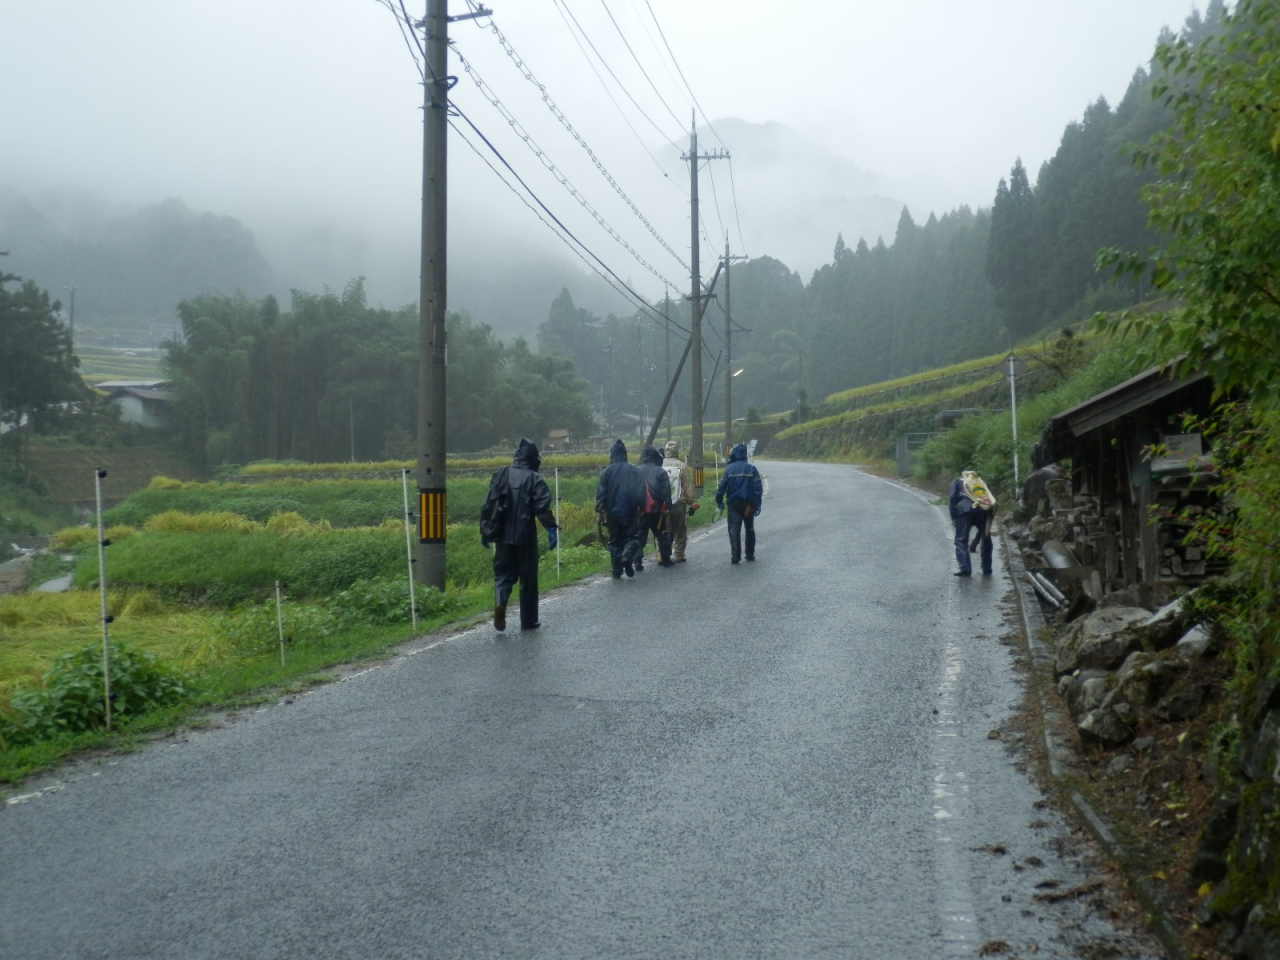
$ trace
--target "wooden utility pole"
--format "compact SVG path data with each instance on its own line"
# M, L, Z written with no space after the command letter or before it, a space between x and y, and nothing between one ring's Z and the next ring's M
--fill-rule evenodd
M702 319L710 293L703 294L700 276L699 245L698 173L700 160L729 159L728 151L722 151L707 155L698 155L696 115L691 127L690 153L683 158L690 163L691 237L691 331L690 348L692 352L691 385L691 448L688 462L693 475L694 497L700 496L704 486L702 367Z

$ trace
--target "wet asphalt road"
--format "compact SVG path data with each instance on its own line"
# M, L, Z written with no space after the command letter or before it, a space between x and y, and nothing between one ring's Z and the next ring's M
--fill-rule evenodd
M1004 940L1013 956L1070 957L1103 942L1122 945L1120 956L1149 956L1106 926L1086 897L1041 904L1036 883L1078 884L1089 876L1088 862L1060 854L1067 831L1022 773L1005 741L987 737L1013 713L1020 690L1005 634L1009 587L999 555L995 578L954 579L946 511L916 492L839 465L759 463L768 485L756 563L730 566L722 523L691 545L689 563L616 582L599 578L544 600L541 631L498 635L487 625L447 638L426 638L404 657L226 725L105 762L85 763L24 788L28 798L0 807L0 957L9 958L665 958L927 958L977 955L983 944Z

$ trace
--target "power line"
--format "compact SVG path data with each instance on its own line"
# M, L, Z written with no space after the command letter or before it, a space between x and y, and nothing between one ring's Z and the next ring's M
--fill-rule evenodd
M702 115L708 126L720 141L723 147L729 147L715 130L708 116L699 103L692 89L684 75L656 16L649 1L645 0L647 7L667 51L695 106Z
M620 116L638 143L662 174L665 181L683 195L687 197L687 193L677 182L673 180L633 125L583 46L576 33L570 27L570 33L600 84L600 88L606 93ZM499 38L502 43L507 46L505 38L491 20L490 28ZM557 10L568 27L568 21L558 9ZM516 58L518 63L523 64Z
M632 9L636 16L636 19L657 56L658 61L662 66L667 76L673 83L677 83L677 76L673 73L667 58L663 56L662 51L649 28L648 23L637 7L636 0L629 0Z
M553 115L585 151L597 169L649 231L676 261L688 271L689 266L660 235L605 167L582 135L577 131L564 113L530 69L495 23L491 22L490 27L503 49L525 78L537 88L543 101Z
M404 9L403 0L400 0L400 9L399 13L389 0L376 0L379 4L385 7L395 18L402 37L420 75L423 76L423 69L417 53L415 53L414 46L410 39L409 34L405 29L405 23L408 19L407 13ZM422 53L420 44L418 48ZM422 56L425 60L425 52ZM416 35L413 40L416 42Z
M601 54L567 5L567 0L552 0L558 10L562 10L562 20L566 16L573 21L573 27L569 27L572 34L574 26L580 32L583 38L617 85L651 126L676 149L681 149L644 110L611 68L606 58Z
M720 227L720 233L725 234L725 230L718 200L718 194L712 165L708 164L707 168L710 178L713 195L713 200L718 222Z
M605 0L601 0L602 6L636 64L659 100L678 125L682 122L667 103L645 69L629 42Z
M529 148L548 171L612 238L631 254L640 264L666 285L674 285L672 281L661 273L624 239L621 235L595 208L519 122L454 43L452 49L463 65L465 72L471 76L477 87L506 120L516 134Z
M708 127L726 149L728 145L715 129L710 117L702 107L686 78L663 31L649 0L645 0L646 6L670 57L696 108L702 115ZM742 235L739 211L736 195L736 186L733 182L732 160L730 160L730 173L736 223L738 228L740 243L745 253L746 245Z
M690 331L670 318L666 314L656 311L635 291L626 283L593 252L574 235L546 206L510 165L497 149L454 102L448 101L450 109L458 116L465 120L468 125L485 143L494 154L520 183L528 193L555 223L563 233L557 231L526 198L519 193L465 135L459 127L450 118L448 122L455 132L514 194L550 229L564 242L566 246L594 272L603 279L618 293L625 299L630 298L652 319L669 329L673 327L686 335L690 335ZM404 0L398 0L401 12L397 15L389 0L377 0L395 15L403 38L418 71L425 78L423 65L415 54L414 45L422 56L422 62L426 61L426 54L416 34L411 31L414 43L409 44L409 38L404 28L405 24L414 24L404 7ZM674 251L662 240L625 195L621 189L597 160L595 164L627 202L664 247L675 257ZM492 25L493 32L498 35L504 47L522 69L528 79L536 83L532 76L531 72L524 70L522 62L511 48L495 25ZM594 155L588 146L571 126L567 124L567 118L561 121L569 127L571 132L579 141L595 161ZM608 276L582 254L578 247L585 251L607 272ZM553 108L553 112L559 111L553 105L544 90L544 98ZM667 284L674 286L655 270L654 273ZM466 66L466 60L455 46L455 51ZM632 251L634 256L643 264L648 266L640 256ZM509 117L509 122L514 128L517 124L513 117ZM618 236L614 237L630 250L631 248ZM688 269L677 255L676 260ZM467 0L469 6L475 9L471 0ZM483 81L478 79L477 83L478 87ZM497 106L497 101L495 97L493 101ZM572 245L568 238L572 238Z
M730 175L732 196L734 208L735 219L739 235L740 243L745 255L747 250L741 227L738 204L736 194L736 184L734 180L732 159L730 156L729 163L729 169Z
M540 208L555 224L563 234L584 251L625 291L643 309L659 316L686 334L691 333L663 314L657 314L642 296L635 291L624 281L597 255L588 247L554 214L515 170L498 149L479 129L460 107L451 100L449 104L452 110L465 122Z

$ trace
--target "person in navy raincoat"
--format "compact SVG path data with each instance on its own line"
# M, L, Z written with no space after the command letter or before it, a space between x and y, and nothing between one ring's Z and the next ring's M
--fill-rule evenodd
M618 580L624 573L629 577L633 576L637 567L641 568L641 527L640 514L644 504L645 486L638 468L627 461L627 451L622 439L617 439L610 451L610 463L601 474L598 482L596 500L597 520L608 527L608 545L613 577Z
M541 522L548 532L549 549L554 549L559 538L555 517L551 510L551 496L548 486L538 473L541 463L540 452L532 441L522 438L514 454L512 465L493 474L487 498L507 497L505 520L502 531L494 542L494 627L500 631L505 630L508 599L517 581L520 585L520 620L522 629L537 629L540 625L538 610L538 571L539 549L536 523Z
M755 561L756 536L754 529L754 520L761 512L763 493L762 479L756 467L749 462L746 445L739 443L732 448L715 495L716 506L720 509L727 509L727 524L731 550L731 563L738 564L743 555L742 531L745 526L745 557L747 561Z

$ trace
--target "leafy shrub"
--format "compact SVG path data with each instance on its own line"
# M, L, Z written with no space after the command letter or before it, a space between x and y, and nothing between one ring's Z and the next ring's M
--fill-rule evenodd
M0 717L0 745L7 749L63 735L88 731L105 725L102 649L95 645L60 657L36 687L16 692L11 696L8 714ZM189 694L189 688L179 676L164 668L155 656L122 643L110 645L112 720L129 720L153 708L177 702Z
M596 524L594 502L576 504L561 501L558 520L560 526L566 530L593 529Z
M230 532L246 533L260 530L262 526L236 513L226 512L206 512L190 514L175 510L169 510L153 516L145 522L144 529L149 532L199 534L203 533Z
M347 629L367 625L389 625L411 622L412 616L409 605L407 578L378 578L380 579L358 581L348 588L334 595L327 604L336 628ZM414 592L420 618L430 618L442 615L456 608L456 599L431 587L415 584Z
M267 532L283 536L304 536L332 532L333 528L328 520L320 520L312 523L293 510L281 513L273 514L266 523L265 528Z
M235 654L241 656L270 656L278 649L281 623L288 644L313 642L333 635L361 628L412 623L412 615L408 600L408 584L405 578L383 577L359 581L321 602L297 602L286 596L277 622L277 609L274 601L240 606L218 617L215 628L219 639ZM442 616L459 609L460 601L453 594L443 594L434 588L414 584L419 620Z
M85 526L63 528L52 535L50 543L51 549L62 552L70 550L82 544L95 542L97 538L96 528Z

